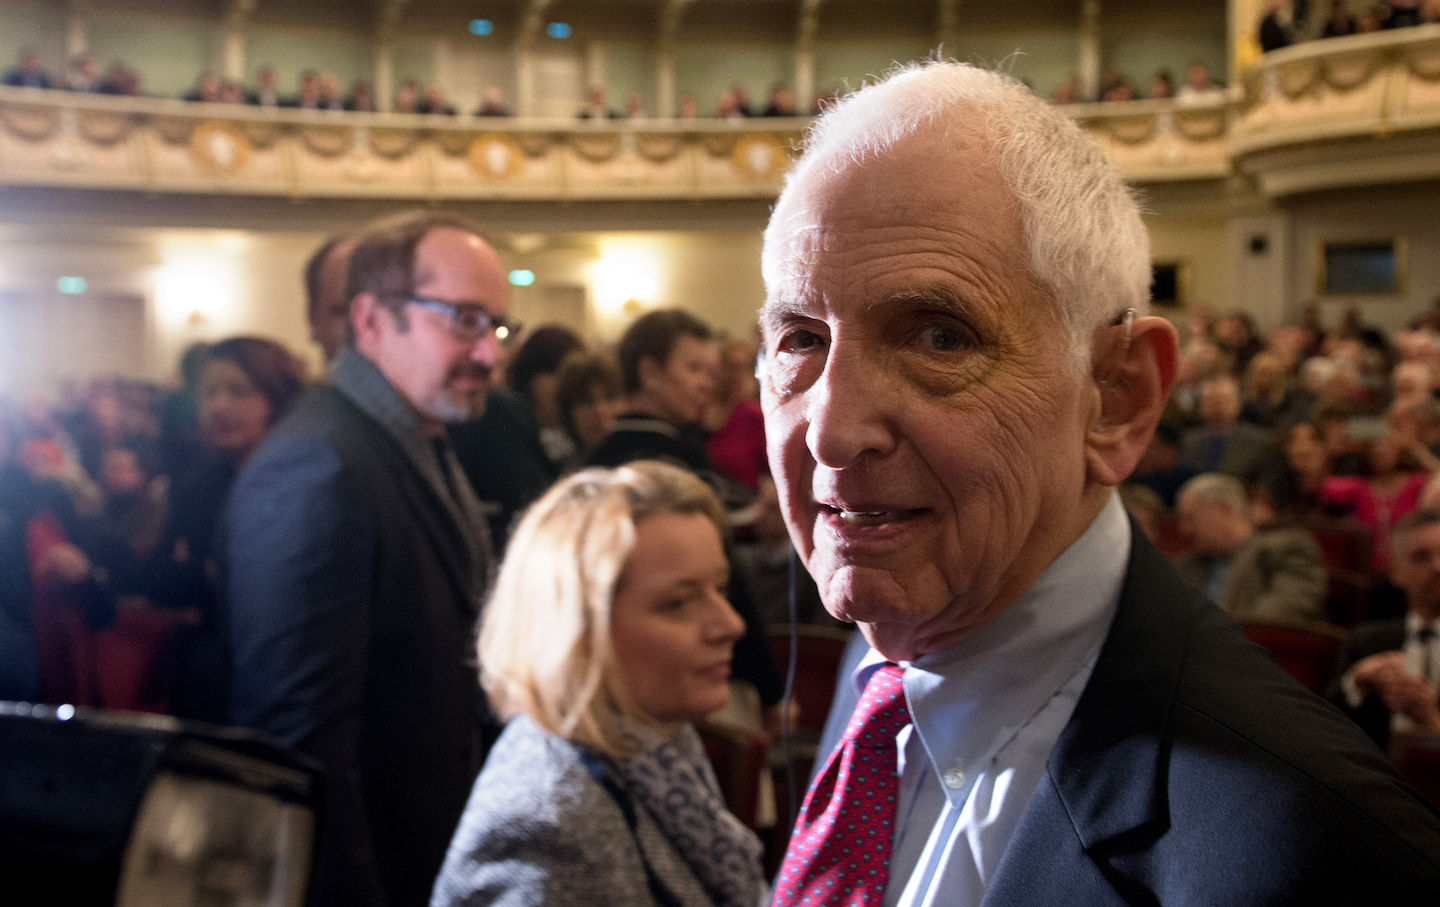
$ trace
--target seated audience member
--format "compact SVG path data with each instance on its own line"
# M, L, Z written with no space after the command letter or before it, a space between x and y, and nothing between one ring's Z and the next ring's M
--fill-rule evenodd
M626 107L625 118L633 120L646 118L643 99L639 93L632 92L626 95Z
M1281 461L1272 433L1255 425L1239 421L1241 406L1239 387L1235 379L1226 374L1202 381L1199 413L1204 421L1203 426L1186 432L1182 440L1181 457L1196 473L1219 472L1235 477L1245 484L1272 487L1279 473Z
M1167 70L1163 69L1156 72L1151 81L1148 95L1149 99L1168 99L1174 97L1174 84L1172 74Z
M1313 423L1303 422L1292 427L1284 438L1285 465L1272 502L1279 515L1287 521L1298 521L1321 513L1324 508L1322 493L1323 483L1331 476L1330 455L1323 442L1320 431Z
M1134 471L1127 481L1145 486L1156 493L1167 508L1174 505L1176 495L1182 485L1196 474L1195 470L1180 457L1181 432L1175 424L1162 419L1149 442Z
M1280 427L1285 414L1293 410L1294 404L1294 395L1288 381L1285 369L1279 358L1272 353L1262 352L1251 358L1245 373L1245 397L1240 416L1242 421L1272 429Z
M1208 68L1202 63L1192 63L1188 69L1186 83L1179 88L1176 95L1178 102L1183 105L1209 102L1223 98L1224 90L1213 83Z
M741 83L736 82L730 89L735 101L737 110L742 117L752 117L754 113L748 94L748 89Z
M432 83L425 90L423 97L415 104L415 113L434 115L454 116L457 112L455 108L446 102L441 87L436 83Z
M744 118L747 114L741 110L733 91L724 91L718 98L715 112L713 116L718 119L735 119Z
M99 93L117 96L140 96L142 93L140 75L123 63L118 61L112 64L103 80L95 90Z
M1186 581L1236 619L1259 619L1299 622L1324 620L1324 601L1328 585L1322 549L1314 539L1302 530L1290 529L1259 533L1251 519L1250 505L1241 482L1229 476L1208 472L1188 481L1179 493L1177 507L1181 531L1192 549L1175 560L1176 569Z
M1115 84L1105 90L1101 97L1102 101L1127 101L1136 99L1135 87L1128 77L1122 76Z
M345 109L345 100L342 93L340 79L334 72L326 71L320 76L316 108L324 110L337 111Z
M1232 312L1216 322L1212 338L1219 349L1226 372L1238 376L1246 374L1250 361L1264 349L1264 342L1259 338L1257 326L1252 316L1245 312Z
M1389 415L1390 430L1400 443L1402 450L1408 452L1418 465L1431 474L1440 472L1440 401L1430 395L1398 400L1392 405Z
M680 96L678 103L678 117L681 119L694 119L698 118L698 104L695 98L689 94Z
M228 724L228 659L221 618L214 612L217 588L217 536L223 507L238 471L274 424L287 413L304 388L304 377L292 352L275 342L257 337L232 337L208 347L198 383L198 420L204 456L173 476L169 491L169 514L158 544L147 566L147 594L156 607L195 610L197 622L179 627L174 643L175 670L170 696L171 711L181 717Z
M1058 105L1072 104L1080 101L1080 81L1078 76L1072 76L1056 87L1052 97L1053 102Z
M1354 34L1356 30L1355 18L1350 15L1347 0L1331 0L1330 11L1321 32L1321 38L1339 37Z
M1316 426L1331 458L1331 474L1343 476L1364 474L1367 468L1364 443L1353 436L1355 421L1355 406L1350 400L1339 397L1329 397L1317 402L1312 421Z
M420 112L419 107L420 100L418 86L412 81L408 81L397 90L393 106L393 112L411 114Z
M321 92L319 76L313 70L307 70L301 73L298 94L287 101L284 106L310 110L321 109Z
M1394 584L1403 591L1407 607L1403 617L1364 623L1354 626L1337 681L1332 687L1331 698L1355 720L1383 748L1393 730L1440 732L1440 702L1436 696L1440 683L1440 510L1426 509L1412 512L1395 527L1390 573Z
M66 88L71 91L84 92L97 92L101 84L100 72L98 60L90 55L83 55L72 59L67 72Z
M1383 28L1389 29L1418 26L1421 21L1420 17L1419 0L1388 0L1389 15L1381 22Z
M1420 494L1430 477L1403 460L1401 444L1394 436L1388 434L1370 441L1366 448L1367 476L1332 476L1324 480L1320 488L1321 499L1327 507L1349 513L1371 530L1373 541L1372 571L1380 572L1386 570L1391 549L1390 534L1397 521L1417 507Z
M557 412L562 427L576 451L576 456L561 465L565 472L573 471L583 464L592 452L609 434L615 420L626 406L621 371L612 354L575 352L563 361L557 374L555 397Z
M1259 23L1258 40L1263 52L1268 52L1288 46L1294 42L1294 29L1285 14L1286 0L1267 0L1265 7L1265 14Z
M1378 3L1364 8L1355 16L1355 33L1362 34L1377 32L1382 28L1382 23L1380 11L1386 8Z
M217 76L207 71L198 77L195 86L181 99L192 102L217 103L221 102L221 83Z
M733 568L745 577L755 601L757 612L767 627L787 626L790 621L791 562L793 549L781 512L775 483L768 474L759 477L757 495L751 506L755 515L749 525L754 537L752 541L735 544L732 552ZM795 600L795 619L801 625L846 626L831 616L824 608L814 582L802 564L794 564Z
M1165 548L1165 541L1162 534L1164 522L1169 515L1166 504L1155 491L1145 485L1128 483L1119 486L1118 493L1122 504L1150 542L1163 552Z
M357 80L353 85L350 95L344 101L344 110L362 112L375 112L376 106L373 91L369 83Z
M1434 399L1434 382L1430 365L1422 361L1403 361L1395 367L1391 375L1391 388L1392 404L1404 403L1419 399Z
M758 400L758 386L755 379L756 351L750 344L735 341L723 344L720 354L720 365L715 393L706 409L703 424L710 437L705 447L718 473L754 492L762 472L768 472L763 417Z
M556 397L560 366L569 354L583 349L583 343L574 332L561 325L542 325L531 331L509 362L506 370L507 386L516 393L530 411L539 428L539 435L547 457L557 467L574 459L578 452L568 433L562 428Z
M794 93L787 86L778 83L771 88L768 102L766 107L761 115L768 117L792 117L797 114Z
M21 52L18 64L5 75L4 84L8 86L47 89L52 87L52 81L43 66L38 51L32 48L26 48Z
M35 480L16 458L15 434L8 420L0 416L0 701L42 702L40 669L32 621L32 585L27 552L27 536L30 524L42 504Z
M475 116L498 117L507 117L511 115L504 103L503 94L500 88L496 86L488 86L483 90L481 103L476 112Z
M620 118L620 113L608 109L604 88L594 87L589 90L586 102L578 115L579 118L597 120Z
M499 714L509 722L476 782L434 888L433 907L487 903L624 905L645 903L757 907L766 895L759 840L727 809L692 723L726 704L732 651L745 626L725 597L728 569L721 541L723 517L719 503L701 481L674 467L644 461L614 471L586 470L563 481L544 496L522 519L484 613L478 646L482 683Z
M272 66L265 66L258 71L257 76L256 87L249 97L249 103L260 106L269 107L282 106L282 101L278 89L276 72Z
M590 454L589 465L614 467L638 459L654 459L673 463L698 473L713 473L713 467L697 429L714 392L718 354L708 325L679 308L649 312L633 323L620 340L617 351L627 400L626 411L614 422L610 435Z

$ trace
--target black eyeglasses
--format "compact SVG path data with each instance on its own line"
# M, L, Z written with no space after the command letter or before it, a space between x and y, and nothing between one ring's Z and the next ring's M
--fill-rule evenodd
M493 316L482 304L466 302L449 302L430 298L410 297L406 301L445 316L449 332L459 340L472 343L493 332L503 344L507 344L519 335L521 324L508 318Z

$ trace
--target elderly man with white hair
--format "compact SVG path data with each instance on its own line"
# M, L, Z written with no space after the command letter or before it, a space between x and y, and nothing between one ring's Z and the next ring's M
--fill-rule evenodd
M1243 484L1233 477L1217 473L1205 473L1188 480L1176 496L1180 527L1191 548L1175 560L1176 569L1192 588L1197 589L1237 620L1257 620L1299 624L1326 620L1324 605L1327 588L1327 572L1322 548L1310 534L1299 528L1257 532Z
M833 615L858 623L868 644L842 684L831 726L849 720L837 746L823 750L776 885L776 904L912 905L1418 903L1440 891L1440 820L1342 717L1279 670L1214 606L1189 589L1128 521L1113 489L1130 473L1150 439L1175 373L1177 337L1169 322L1145 314L1150 270L1146 229L1121 177L1074 123L1007 77L966 66L938 63L906 69L842 101L819 119L774 211L764 241L766 367L762 387L770 459L791 537Z

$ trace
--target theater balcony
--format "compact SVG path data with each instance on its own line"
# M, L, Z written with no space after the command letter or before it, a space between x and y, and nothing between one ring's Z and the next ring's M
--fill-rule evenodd
M1237 171L1254 178L1261 192L1272 198L1319 190L1440 179L1440 24L1436 24L1307 42L1268 53L1241 74L1243 96L1230 131L1229 152Z

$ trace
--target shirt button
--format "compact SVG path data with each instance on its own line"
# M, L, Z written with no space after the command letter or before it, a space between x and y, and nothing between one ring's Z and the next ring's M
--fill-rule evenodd
M944 773L943 778L945 784L952 789L957 789L962 787L966 781L966 775L960 768L952 768Z

